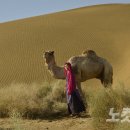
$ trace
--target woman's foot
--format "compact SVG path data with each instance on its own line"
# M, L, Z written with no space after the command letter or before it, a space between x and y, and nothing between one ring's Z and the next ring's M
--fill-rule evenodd
M80 113L76 113L72 114L72 117L77 118L81 116Z

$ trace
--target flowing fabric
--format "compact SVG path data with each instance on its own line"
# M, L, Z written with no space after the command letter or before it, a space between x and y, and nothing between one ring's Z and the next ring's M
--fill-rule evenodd
M70 63L66 63L64 64L68 66L67 69L65 67L64 71L66 78L66 95L67 99L68 109L69 114L77 114L83 111L85 111L85 107L80 95L79 91L76 88L75 78L73 74L71 65Z
M72 68L70 63L65 63L68 65L68 69L66 69L68 70L64 69L64 72L67 78L67 91L70 96L75 89L76 87L74 76L72 72Z

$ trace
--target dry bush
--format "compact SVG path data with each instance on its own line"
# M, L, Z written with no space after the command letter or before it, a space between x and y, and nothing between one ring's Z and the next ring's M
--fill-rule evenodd
M119 85L112 89L113 88L104 88L96 89L94 92L94 89L88 89L87 92L87 96L85 96L90 98L87 98L87 100L89 103L91 116L93 117L93 125L95 129L100 130L111 130L116 128L116 130L120 130L117 123L110 123L106 122L106 119L110 119L111 117L109 115L110 108L114 108L114 111L117 112L121 112L124 107L130 107L130 91L129 91L121 84L119 84Z
M53 117L60 114L65 114L67 110L66 99L65 93L64 92L65 88L65 84L62 82L57 81L59 82L52 83L48 83L38 84L34 83L29 85L27 84L11 84L10 86L6 87L0 88L0 117L9 117L11 112L12 114L14 110L18 112L22 117L29 118L48 118L49 116ZM93 88L85 89L84 91L90 114L93 119L93 125L95 129L99 130L122 130L123 128L127 130L127 125L124 126L123 124L107 123L106 120L107 119L111 118L108 113L109 113L110 109L114 107L116 112L121 112L122 108L125 107L130 107L130 91L126 90L124 86L121 84L112 89L110 88L104 88L100 86L100 88Z
M15 109L16 110L24 117L31 118L42 118L58 113L64 113L66 110L65 96L64 92L63 83L57 82L57 83L48 84L50 83L37 84L35 83L29 85L27 84L12 84L9 86L0 88L0 117L9 117L10 113L11 112Z

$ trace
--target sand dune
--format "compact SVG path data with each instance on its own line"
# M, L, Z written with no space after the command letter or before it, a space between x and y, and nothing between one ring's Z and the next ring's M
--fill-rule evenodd
M0 84L9 84L12 82L24 82L28 83L35 82L51 81L53 79L45 68L44 63L42 56L44 50L55 50L57 64L62 65L66 62L68 58L74 55L78 55L82 53L86 48L94 49L97 53L99 55L107 59L113 65L114 71L114 79L119 80L124 82L128 85L129 84L130 74L129 69L130 63L129 59L130 55L130 43L130 4L118 5L104 5L88 7L82 8L41 16L10 22L0 24ZM93 81L97 82L96 80Z

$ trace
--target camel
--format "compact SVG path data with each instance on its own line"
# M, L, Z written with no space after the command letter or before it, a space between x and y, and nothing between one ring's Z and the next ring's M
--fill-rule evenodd
M75 76L76 85L82 95L83 93L81 87L81 82L83 82L87 80L95 78L100 80L104 87L107 87L112 85L113 79L113 69L111 65L107 60L103 58L98 56L95 51L91 50L87 50L82 53L82 54L78 56L74 56L70 58L67 62L71 63L73 72ZM54 52L55 51L45 51L43 56L45 61L45 65L49 68L48 69L54 78L59 79L66 79L65 75L64 74L64 66L57 66L55 59Z

